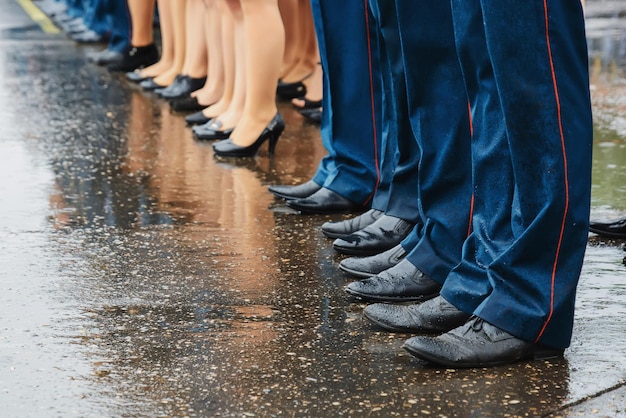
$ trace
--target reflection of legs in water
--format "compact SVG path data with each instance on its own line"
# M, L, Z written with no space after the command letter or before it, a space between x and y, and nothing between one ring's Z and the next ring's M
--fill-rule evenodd
M185 35L185 13L187 0L171 0L164 2L168 12L171 17L172 31L173 56L172 65L165 71L154 78L154 82L161 86L168 86L173 82L175 77L181 72L184 63L185 55L185 46L186 42Z
M246 90L245 105L242 117L231 135L231 139L234 144L240 146L248 146L255 142L260 135L277 113L276 100L276 84L269 80L278 80L284 49L284 31L280 14L276 0L241 0L245 26L243 49L245 53L245 68Z
M161 36L161 57L158 62L146 68L141 71L141 76L146 78L155 77L173 67L174 55L173 23L169 3L173 0L158 0L159 20ZM149 1L142 2L144 6L150 3ZM133 20L133 28L136 26Z
M186 45L186 51L182 68L181 73L194 78L204 78L207 74L207 46L204 27L205 23L205 8L203 0L187 0L185 27Z
M220 7L225 7L222 1L214 0L204 0L205 9L204 16L204 28L207 47L207 56L208 60L207 67L207 79L203 88L192 93L191 96L195 97L200 105L204 106L208 106L217 102L223 94L225 81L224 72L224 63L222 47L222 23Z

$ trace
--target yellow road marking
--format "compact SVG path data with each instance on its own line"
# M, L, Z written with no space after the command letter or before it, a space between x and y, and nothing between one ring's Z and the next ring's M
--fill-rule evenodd
M54 34L61 32L44 13L30 0L16 0L17 2L24 10L30 17L33 21L37 23L45 33Z

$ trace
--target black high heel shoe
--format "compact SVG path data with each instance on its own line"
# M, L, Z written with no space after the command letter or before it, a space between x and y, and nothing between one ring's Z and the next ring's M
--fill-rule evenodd
M246 147L242 147L235 144L229 138L213 144L213 147L215 155L226 157L252 157L256 155L258 151L265 141L269 140L269 154L273 155L278 140L285 127L285 123L281 115L278 112L276 115L253 144Z

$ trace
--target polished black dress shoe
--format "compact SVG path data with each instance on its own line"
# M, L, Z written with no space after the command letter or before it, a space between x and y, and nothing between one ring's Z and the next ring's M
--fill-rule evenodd
M393 248L378 254L368 257L352 257L342 260L339 264L339 268L343 271L353 276L361 278L368 278L377 275L390 268L398 264L406 255L407 251L400 244Z
M134 70L136 71L127 72L126 75L126 79L131 82L139 84L140 83L145 80L152 78L148 76L142 75L142 72L138 70Z
M321 232L326 236L334 239L348 236L372 224L385 214L383 212L376 209L371 209L362 214L347 220L336 222L327 222L321 225Z
M350 235L335 240L332 247L339 253L351 255L366 256L377 254L392 248L401 243L404 238L412 231L414 224L398 217L383 215L373 223L358 231Z
M227 157L251 157L255 156L262 145L267 141L269 141L268 151L270 155L274 154L275 148L278 140L285 127L285 123L281 115L278 112L254 143L248 146L243 147L235 144L229 139L218 142L213 145L214 154L218 156Z
M145 67L149 66L155 63L159 60L159 53L155 43L141 47L137 47L129 46L124 52L121 62L109 65L107 69L112 72L122 72L126 73Z
M193 127L192 131L195 137L199 140L219 140L228 139L233 130L232 128L230 129L222 130L222 122L212 119L204 124Z
M406 259L404 259L393 267L365 280L353 282L346 286L345 291L349 294L367 300L377 302L397 302L422 301L436 297L441 289L442 285L431 279Z
M589 230L603 237L618 239L626 239L626 217L614 221L606 223L598 222L591 222Z
M185 97L180 99L171 101L170 103L172 110L179 112L187 112L191 111L194 112L201 111L208 106L203 105L199 103L197 97L188 96L190 97Z
M287 200L286 205L303 213L310 214L323 214L346 213L355 212L364 208L348 199L326 188L322 188L308 197L304 198Z
M301 98L305 96L307 91L306 87L302 81L299 81L291 83L286 83L279 79L276 92L278 98L284 100L290 100L296 98Z
M465 324L471 315L461 311L441 296L438 296L419 304L405 305L397 305L385 303L378 303L367 306L364 310L364 316L373 323L388 331L398 332L419 333L440 333L449 331Z
M424 360L450 368L468 368L498 366L512 363L524 360L557 358L563 355L564 350L551 348L519 339L477 317L472 317L467 323L446 333L436 337L418 336L408 339L402 347L411 354Z
M167 86L163 86L156 83L153 78L147 78L145 79L139 83L139 85L143 90L148 91L154 91L158 89L162 89L166 87Z
M194 113L185 117L185 120L187 124L191 126L196 125L202 125L207 123L212 119L205 116L202 111L201 111Z
M302 184L293 186L283 185L277 185L269 186L267 189L277 197L287 200L296 199L300 199L305 198L310 196L314 193L320 190L322 187L316 183L312 179Z

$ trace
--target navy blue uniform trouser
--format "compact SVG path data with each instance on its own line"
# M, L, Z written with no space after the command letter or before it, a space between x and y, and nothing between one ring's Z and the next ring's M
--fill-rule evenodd
M424 221L422 229L416 228L402 244L407 249L409 241L414 246L407 256L408 260L434 280L444 283L450 271L460 262L463 243L469 232L472 195L471 172L471 135L468 100L457 56L449 2L424 0L395 0L396 18L399 29L405 76L408 111L412 132L419 148L417 176L419 217Z
M381 151L380 166L381 178L372 203L372 208L380 210L390 215L416 223L420 223L418 206L417 169L420 151L409 122L406 85L395 3L391 1L370 0L370 7L373 17L372 25L375 29L379 53L382 90Z
M328 154L322 159L312 181L366 207L370 205L380 178L379 165L378 113L380 115L380 87L377 64L378 60L375 39L369 36L367 0L338 1L334 0L311 0L313 14L324 75L323 114L321 126L321 135L324 146Z
M588 62L582 8L579 0L451 0L456 42L472 110L474 135L472 141L474 204L472 231L463 248L462 263L453 270L443 286L442 295L462 310L472 313L522 339L557 348L566 348L571 340L575 294L587 241L590 198L592 127L588 74ZM459 159L469 158L459 153Z

